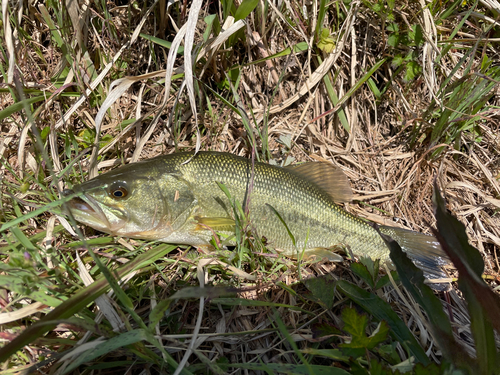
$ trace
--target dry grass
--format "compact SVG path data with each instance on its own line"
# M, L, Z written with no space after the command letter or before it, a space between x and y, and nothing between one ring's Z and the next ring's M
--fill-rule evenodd
M107 2L106 13L95 3L58 10L57 5L37 3L28 8L9 8L3 22L0 93L0 109L6 109L28 97L43 95L45 99L21 107L0 121L1 145L2 223L29 212L44 199L54 199L65 184L77 182L115 166L153 156L192 149L224 151L246 156L252 153L252 138L263 160L328 160L340 166L349 177L356 197L345 209L371 221L427 232L434 222L431 198L433 180L437 178L452 212L465 224L471 244L482 252L490 287L498 289L500 282L500 181L499 95L493 95L482 107L472 130L463 130L453 142L430 138L437 112L448 104L441 89L481 71L484 58L498 59L497 44L488 42L499 30L493 15L500 13L498 1L483 2L468 16L468 6L458 7L447 19L439 20L438 3L398 1L393 15L400 28L419 25L425 37L418 47L401 43L395 48L388 45L390 21L360 2L333 2L323 24L328 25L335 48L331 54L318 49L313 20L317 20L317 3L307 4L309 19L299 11L305 3L266 4L267 18L262 17L264 3L260 1L238 32L245 39L235 43L236 31L231 30L222 43L215 28L203 39L207 25L202 19L213 13L222 24L224 9L220 3L201 3L200 14L191 13L184 3L174 3L167 12L165 0L148 8L137 3ZM341 325L340 311L348 302L337 290L331 310L305 296L308 290L299 279L330 274L363 285L346 265L314 264L300 268L286 260L276 265L273 257L256 256L254 260L268 267L263 270L247 264L239 275L219 266L205 266L196 280L199 255L182 252L163 261L136 280L127 281L136 314L146 318L155 305L183 287L203 282L218 285L236 284L248 289L241 298L283 304L273 308L270 304L232 307L182 299L171 304L167 324L158 324L154 333L179 364L190 344L193 351L189 365L222 358L229 363L298 363L295 350L279 331L273 309L289 329L294 343L302 349L322 345L315 332L320 324ZM24 368L40 362L56 373L62 373L60 363L51 362L49 352L66 352L89 331L65 324L49 335L56 344L33 343L11 363ZM404 290L393 285L377 291L404 320L433 360L441 360L420 309ZM29 237L45 230L50 243L38 245L46 251L65 252L72 239L61 231L51 235L54 224L50 212L23 222L23 232ZM452 293L451 309L457 336L469 351L474 352L466 309L459 297ZM398 53L405 53L415 49L422 72L411 81L390 59ZM113 247L103 246L98 253L113 262L128 261L128 253L143 246L135 241L121 240ZM144 34L175 43L190 16L193 23L183 41L184 55L180 55L139 35ZM2 288L0 298L4 314L38 302L13 298L13 294ZM139 372L128 360L130 353L117 349L99 362L124 361L124 367ZM300 43L308 43L312 49L251 64ZM136 326L128 311L112 303L127 331ZM0 337L9 341L24 323L18 319L15 327L6 324ZM39 303L41 311L23 316L30 324L49 310ZM202 49L192 65L185 55L191 50ZM389 59L368 78L362 78L383 58ZM36 145L36 134L42 132L44 154ZM91 338L112 336L96 328ZM6 232L2 242L5 246L16 237ZM227 83L232 71L240 74L237 82ZM399 343L397 349L403 361L408 355ZM75 270L73 255L62 255ZM80 255L89 264L92 260L84 250ZM257 281L247 280L245 271L250 271ZM464 113L461 120L475 117L476 113ZM6 264L12 260L7 253L0 255ZM75 272L52 265L57 272ZM15 25L10 36L6 24ZM85 235L99 235L86 228ZM188 89L181 93L183 78ZM316 364L332 363L318 358ZM189 340L198 328L196 341ZM457 26L466 15L467 23ZM101 140L105 146L92 147Z

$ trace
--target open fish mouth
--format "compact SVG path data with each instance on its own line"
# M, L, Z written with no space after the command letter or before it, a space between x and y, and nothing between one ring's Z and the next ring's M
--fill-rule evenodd
M70 200L66 205L66 209L68 209L77 221L81 222L103 232L113 234L125 225L127 216L123 211L113 208L112 212L116 219L114 223L111 223L103 209L104 207L99 202L89 195L84 194L80 197L76 197ZM72 190L67 189L62 192L63 197L76 193Z

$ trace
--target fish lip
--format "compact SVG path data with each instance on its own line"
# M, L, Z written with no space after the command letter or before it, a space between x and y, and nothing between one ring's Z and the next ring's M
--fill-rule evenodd
M120 229L126 225L128 216L123 210L115 208L114 209L120 212L123 220L121 225L112 225L97 200L88 194L83 194L82 196L73 198L67 203L72 214L78 213L78 217L82 215L87 217L91 217L93 224L83 221L84 224L92 226L96 229L115 235ZM95 227L96 222L100 224L100 228Z

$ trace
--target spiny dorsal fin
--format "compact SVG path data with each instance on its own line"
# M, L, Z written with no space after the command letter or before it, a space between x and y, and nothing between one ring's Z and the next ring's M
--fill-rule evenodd
M353 196L351 188L347 177L342 170L327 162L308 162L298 165L287 166L286 169L290 170L318 186L332 197L333 200L338 203L351 202Z

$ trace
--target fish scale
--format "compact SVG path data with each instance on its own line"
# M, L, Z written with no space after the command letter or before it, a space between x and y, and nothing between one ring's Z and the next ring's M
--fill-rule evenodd
M74 188L74 192L81 192L81 197L69 202L69 209L76 219L99 230L118 236L159 240L170 243L209 247L214 233L234 234L234 205L238 202L244 208L248 201L248 217L250 226L257 238L265 238L267 246L292 257L298 257L300 252L306 257L315 256L332 260L339 258L328 249L342 247L350 251L356 256L368 256L391 265L388 248L376 229L366 222L344 210L335 203L336 180L342 177L332 165L312 162L301 166L284 168L257 162L228 153L212 152L170 154L124 166L99 176ZM380 231L394 238L407 253L428 275L443 277L440 266L449 263L434 237L403 229L381 226ZM225 185L230 195L230 201L218 183Z
M253 181L249 203L250 222L259 237L266 237L269 245L290 255L302 250L340 246L348 246L354 254L369 256L386 260L388 256L387 247L379 235L369 224L339 208L331 198L312 183L296 175L293 170L255 162ZM252 165L250 160L229 154L202 152L186 164L192 154L179 154L172 158L164 159L169 169L178 171L180 178L189 184L202 209L200 213L207 217L232 217L232 203L227 201L217 182L224 184L228 189L233 199L243 204L251 185ZM295 246L284 224L269 205L278 212L295 239ZM225 207L218 203L215 198L226 201Z

